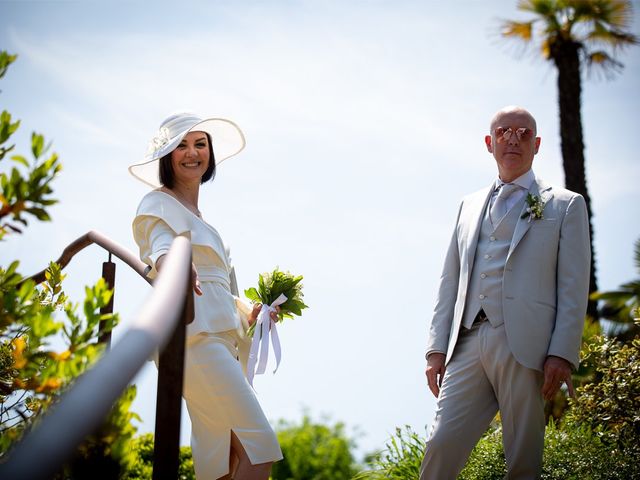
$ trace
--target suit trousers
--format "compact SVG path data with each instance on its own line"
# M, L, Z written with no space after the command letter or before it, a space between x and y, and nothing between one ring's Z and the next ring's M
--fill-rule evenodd
M541 473L545 426L544 419L544 404L541 392L543 372L527 368L518 363L509 349L504 324L494 327L486 321L472 325L471 329L462 328L453 356L447 366L437 403L435 419L427 442L425 455L421 468L420 480L455 480L465 464L472 450L499 410L501 415L504 450L508 469L507 479L529 480L539 478Z

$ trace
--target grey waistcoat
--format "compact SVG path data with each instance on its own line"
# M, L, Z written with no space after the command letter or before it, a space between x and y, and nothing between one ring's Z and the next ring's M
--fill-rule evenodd
M516 203L494 228L489 218L489 204L485 210L484 218L482 223L467 292L465 309L463 319L463 326L469 329L481 307L487 316L491 325L495 327L504 323L502 311L502 288L504 267L516 225L525 202L524 197Z

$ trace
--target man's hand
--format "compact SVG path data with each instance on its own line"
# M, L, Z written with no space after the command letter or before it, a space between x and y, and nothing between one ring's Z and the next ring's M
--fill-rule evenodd
M572 381L571 372L571 366L569 362L562 358L554 356L548 356L545 361L543 369L544 371L544 383L542 389L542 394L545 400L551 400L560 388L563 382L567 384L569 395L573 398L575 398L575 392Z
M445 372L445 362L446 356L442 353L437 353L436 352L429 354L427 362L426 374L429 388L435 397L438 397Z

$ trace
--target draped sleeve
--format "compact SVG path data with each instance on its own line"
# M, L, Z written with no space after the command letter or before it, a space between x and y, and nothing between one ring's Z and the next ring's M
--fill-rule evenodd
M170 244L175 236L182 235L187 236L196 250L208 249L215 258L215 263L228 273L230 269L227 252L218 232L212 227L190 212L175 199L166 193L155 190L144 196L139 205L132 226L134 238L140 249L140 258L153 269L151 273L155 274L155 263L160 256L167 253Z
M172 242L176 236L175 231L170 228L161 218L145 217L139 219L134 230L134 236L140 250L140 257L143 262L151 267L149 274L150 279L157 277L156 263L159 258L168 253Z

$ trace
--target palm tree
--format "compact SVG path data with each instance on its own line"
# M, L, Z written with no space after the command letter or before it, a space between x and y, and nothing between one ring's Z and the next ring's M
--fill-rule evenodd
M586 181L581 109L582 66L600 67L605 76L610 77L621 70L623 66L615 57L622 48L639 43L637 37L628 31L632 15L632 3L627 0L520 0L517 6L519 10L533 14L533 18L527 21L505 20L501 22L501 36L516 39L531 45L537 39L544 59L553 62L558 72L558 90L561 144L566 187L584 197L588 211L592 253L593 244L592 209ZM595 256L592 255L591 263L590 292L597 291ZM597 303L591 299L587 313L590 318L598 319Z

